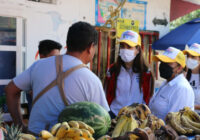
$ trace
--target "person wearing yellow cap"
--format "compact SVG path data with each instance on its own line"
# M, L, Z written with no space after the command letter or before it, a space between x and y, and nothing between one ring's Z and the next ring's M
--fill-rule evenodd
M195 112L196 110L199 114L200 112L200 44L195 43L193 44L187 49L182 52L187 55L187 63L186 63L188 70L186 76L186 77L188 80L194 91L195 95Z
M105 89L108 103L110 106L110 114L111 118L114 118L122 107L130 105L134 103L144 103L148 104L150 99L153 95L154 91L154 79L152 75L152 73L147 65L144 60L141 48L141 39L139 34L133 31L128 30L128 31L123 32L120 39L119 51L119 55L116 63L112 64L109 70L108 70L106 79L105 84Z
M155 94L150 101L150 102L149 106L153 114L159 118L164 119L169 112L176 112L182 109L186 106L190 107L190 108L194 109L194 93L189 83L185 77L183 73L186 65L185 62L185 56L182 51L179 50L173 47L169 47L162 55L155 55L153 58L154 61L159 61L161 62L159 67L160 77L161 77L167 80L161 85L161 86Z

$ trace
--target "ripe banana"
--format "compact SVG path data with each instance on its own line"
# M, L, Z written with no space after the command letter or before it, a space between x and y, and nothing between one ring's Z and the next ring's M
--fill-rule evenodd
M20 135L20 139L21 138L24 140L36 140L36 137L30 134L21 133Z
M79 125L79 128L82 129L88 129L88 125L85 123L81 121L77 121Z
M48 138L47 140L60 140L56 137L50 137L52 138Z
M200 123L196 122L195 122L192 120L187 116L183 115L185 118L186 120L187 118L188 123L189 123L193 126L199 128L200 128Z
M145 129L143 128L147 127L148 119L144 119L146 120L143 120L139 127L140 128Z
M158 119L157 121L159 125L159 128L157 129L160 129L160 127L165 125L165 123L162 119Z
M146 117L150 114L151 114L151 110L149 108L146 104L141 104L138 106L142 106L141 107L144 111L144 113Z
M118 137L120 134L122 129L126 123L127 119L128 118L124 115L121 115L117 122L117 123L113 131L112 136L113 137Z
M138 118L141 120L145 120L146 118L145 113L144 115L144 111L139 105L136 109L137 113L138 111L137 115L138 113Z
M184 118L186 117L182 115L181 118L181 122L183 125L184 126L193 130L194 130L195 134L200 134L200 129L196 127L191 125L187 120L187 118Z
M174 130L176 130L177 133L182 134L186 134L187 133L182 127L180 119L180 115L177 113L171 112L167 114L166 121L167 119L170 125L171 125Z
M138 113L137 112L139 119L144 120L146 119L149 114L151 114L151 112L147 105L143 104L139 104L136 108L136 110Z
M93 128L91 126L87 125L87 130L92 134L96 133L95 132Z
M76 128L71 128L66 132L65 137L73 138L77 136L82 137L83 135L83 133L80 129Z
M129 122L129 117L126 117L126 121L124 125L121 130L120 135L121 136L123 136L127 131L130 121Z
M73 138L65 137L62 139L60 140L73 140Z
M124 113L125 115L128 111L128 106L126 106L122 108L119 110L118 116L122 115Z
M130 140L136 140L140 138L136 135L134 134L130 134L128 135L129 139Z
M60 139L64 137L66 132L70 129L70 128L67 122L63 122L60 127L57 131L56 136L57 137Z
M194 134L194 130L190 128L184 127L185 126L181 127L185 130L187 135L191 135Z
M179 112L183 112L181 113L185 115L187 116L187 115L191 117L193 121L194 120L195 122L199 122L200 124L200 116L197 114L199 113L197 113L190 108L188 107L184 107L184 109Z
M79 128L79 123L76 121L70 121L67 123L71 126L69 127L75 128Z
M41 138L46 139L53 137L53 136L50 132L46 130L42 130L39 135Z
M105 135L101 137L97 140L110 140L111 139L109 135Z
M133 131L134 129L139 127L139 125L137 121L133 116L132 113L128 119L128 122L129 126L128 124L127 133L129 131Z
M81 129L82 133L83 133L83 137L87 139L92 137L91 133L87 130L85 129Z
M57 132L61 125L61 123L58 123L56 124L52 127L50 131L52 134L53 135L55 136Z
M72 139L74 140L88 140L83 137L77 136Z

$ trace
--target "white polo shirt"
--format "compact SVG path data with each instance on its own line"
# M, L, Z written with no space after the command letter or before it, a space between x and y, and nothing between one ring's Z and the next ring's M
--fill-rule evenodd
M139 74L132 71L132 68L128 70L127 70L122 66L121 65L120 73L117 79L117 83L116 94L115 98L112 102L110 106L111 111L116 115L117 115L119 111L122 107L130 105L134 103L145 103L143 100L143 94L142 89L140 92L139 85Z
M101 82L97 76L91 71L87 68L81 68L71 73L64 81L64 89L69 105L76 102L87 101L94 102L100 105L109 111L109 108ZM38 134L40 131L44 129L47 124L50 124L50 127L56 123L57 123L58 116L65 106L60 96L58 87L56 86L49 90L39 99L33 107L30 116L28 128L31 131ZM32 87L33 93L33 98L35 98L39 92L52 82L56 77L55 55L48 58L42 59L36 62L29 68L18 76L13 80L16 86L22 90L29 91ZM63 55L63 71L67 70L82 63L82 61L73 56L67 55Z
M179 75L169 82L168 83L165 81L156 93L151 99L149 105L150 108L152 113L153 114L159 118L163 119L164 120L166 115L170 112L177 112L181 109L183 109L186 105L194 110L194 93L192 89L192 88L187 80L184 76L183 74L179 74Z
M195 104L200 105L200 83L199 82L200 78L199 80L200 76L199 74L191 74L191 77L189 83L190 81L190 84L192 87L194 91L195 97Z

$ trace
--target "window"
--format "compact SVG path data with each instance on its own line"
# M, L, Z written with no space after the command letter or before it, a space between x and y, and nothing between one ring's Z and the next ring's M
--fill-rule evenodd
M24 18L20 17L10 17L0 16L0 108L3 108L3 112L7 112L7 108L5 104L5 95L4 91L5 85L7 85L10 81L12 79L18 74L22 72L25 68L26 60L26 21ZM21 96L21 100L23 101L24 97L25 96Z
M1 17L0 15L0 45L7 45L16 46L16 18Z

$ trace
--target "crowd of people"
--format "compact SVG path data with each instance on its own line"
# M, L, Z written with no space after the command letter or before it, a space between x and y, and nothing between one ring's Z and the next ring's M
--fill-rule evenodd
M164 120L165 116L170 112L175 112L187 106L197 111L200 110L200 94L199 90L200 80L200 73L199 69L200 59L200 45L195 43L186 50L182 51L173 47L169 47L164 53L153 57L153 61L160 62L159 68L160 76L166 80L155 93L154 86L155 81L153 73L148 65L145 61L141 47L141 36L136 32L129 30L122 33L119 43L116 47L119 51L117 61L111 65L106 74L104 88L99 78L87 67L88 63L92 61L95 53L95 47L97 47L97 32L91 24L84 22L75 22L68 30L66 42L67 50L66 54L62 55L59 53L62 46L58 42L47 40L41 41L39 47L40 58L45 58L39 60L34 63L26 70L12 80L5 88L7 104L14 123L22 126L24 131L37 135L40 131L57 123L58 114L67 106L76 102L87 101L94 102L102 106L110 114L111 118L115 118L122 107L137 103L147 104L154 115ZM20 110L20 95L21 91L29 91L26 93L31 93L30 101L33 102L29 120L28 127L23 123L22 116ZM40 53L45 50L45 47L50 48L54 48L44 54ZM63 74L69 75L63 78Z

